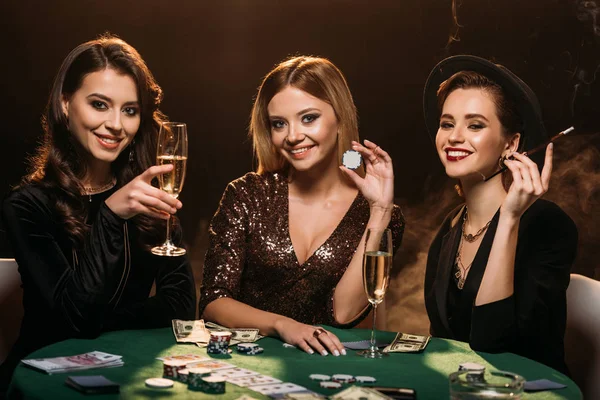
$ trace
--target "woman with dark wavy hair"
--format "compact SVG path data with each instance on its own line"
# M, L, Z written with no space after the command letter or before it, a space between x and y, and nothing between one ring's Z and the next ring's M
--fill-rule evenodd
M182 206L181 202L150 184L153 178L171 170L172 166L154 166L157 132L164 117L159 110L162 92L139 53L124 41L110 35L78 45L65 59L55 79L43 124L45 132L43 142L32 160L32 172L24 178L22 184L8 195L2 206L2 217L18 263L23 285L24 316L19 338L0 370L4 386L20 359L38 348L72 337L93 337L104 331L169 326L172 318L193 318L195 313L195 289L190 265L185 257L160 257L152 255L148 248L160 242L165 230L164 221ZM156 285L156 295L149 297L154 281Z

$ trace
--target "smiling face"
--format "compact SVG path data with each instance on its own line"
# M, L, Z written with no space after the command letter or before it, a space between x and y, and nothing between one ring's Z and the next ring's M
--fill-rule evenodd
M338 122L334 110L331 105L297 88L287 86L273 97L267 106L271 130L271 138L272 142L279 152L296 171L307 171L316 167L325 168L330 165L337 167L337 142Z
M88 165L106 164L110 165L129 144L133 139L140 126L140 109L136 83L129 75L121 74L113 69L109 68L91 73L84 78L80 87L70 96L63 96L62 105L63 111L68 118L69 130L83 148Z
M498 161L501 156L511 151L515 151L518 144L519 133L513 136L512 140L504 134L502 125L497 116L496 106L490 93L485 90L474 88L470 89L456 89L449 94L444 103L440 120L440 125L436 137L436 146L440 158L446 170L447 175L453 178L464 179L472 178L481 180L481 175L490 176L498 167Z

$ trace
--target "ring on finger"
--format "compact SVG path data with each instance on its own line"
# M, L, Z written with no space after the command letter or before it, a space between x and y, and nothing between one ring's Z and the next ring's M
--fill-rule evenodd
M369 161L373 164L377 164L379 161L378 157L376 156L374 157L369 159Z
M322 334L326 332L325 330L321 328L317 328L313 333L313 337L317 338Z

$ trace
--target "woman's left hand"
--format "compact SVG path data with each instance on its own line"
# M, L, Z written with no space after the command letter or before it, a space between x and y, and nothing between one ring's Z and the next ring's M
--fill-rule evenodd
M391 210L393 206L394 192L394 177L392 160L388 153L369 140L364 140L364 146L357 142L353 141L352 146L353 150L358 151L362 156L366 172L365 177L361 178L355 171L349 169L344 166L339 166L355 184L359 190L368 202L371 208L380 208L386 210Z
M501 212L514 218L520 218L525 211L539 198L548 191L552 169L553 145L552 143L547 146L544 164L541 175L537 166L530 158L525 155L517 153L513 153L514 160L506 160L505 164L512 174L513 182L510 187L507 195L501 207Z

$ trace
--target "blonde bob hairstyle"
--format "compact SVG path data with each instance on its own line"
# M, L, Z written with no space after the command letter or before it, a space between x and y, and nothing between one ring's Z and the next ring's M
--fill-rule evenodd
M268 113L268 104L277 93L289 86L299 89L331 105L335 113L338 123L338 134L337 143L338 163L341 164L343 152L351 148L351 141L359 141L357 112L348 85L341 71L332 63L324 58L305 56L297 56L283 61L267 74L260 86L253 106L249 130L249 134L252 139L255 156L258 160L257 173L261 174L266 172L287 171L289 165L273 144L271 138L271 126ZM363 177L364 171L362 166L355 171Z

